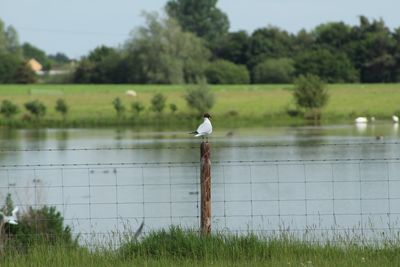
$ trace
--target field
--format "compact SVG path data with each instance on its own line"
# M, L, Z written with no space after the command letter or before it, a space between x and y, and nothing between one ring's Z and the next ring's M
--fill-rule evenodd
M309 266L398 266L400 258L398 243L384 243L379 247L372 245L364 245L350 241L336 243L314 244L292 240L290 236L272 237L258 237L253 235L239 236L216 234L206 237L199 237L196 232L174 228L167 231L152 232L140 241L127 241L119 249L103 248L89 250L83 247L66 247L61 244L49 245L38 244L30 247L25 252L18 252L14 250L6 251L4 256L0 260L0 265L13 266L159 266Z
M117 124L131 124L133 115L130 105L134 101L141 101L147 109L135 121L139 124L144 121L152 121L157 116L149 109L152 96L157 92L163 93L167 98L167 105L163 113L163 121L170 120L172 125L181 124L182 120L173 123L169 104L174 103L178 108L175 117L191 115L192 111L188 108L183 97L186 87L177 85L37 85L0 85L0 100L8 99L19 105L21 112L13 119L13 123L7 123L15 126L27 112L23 107L24 102L37 99L45 103L47 107L47 112L41 124L47 126L96 126L111 126ZM210 112L214 115L214 122L228 126L242 126L289 125L295 123L305 123L301 117L294 118L287 115L287 110L294 110L295 106L292 94L292 85L218 85L220 86L210 86L216 97L216 103ZM373 116L380 120L390 120L391 114L400 114L400 84L336 84L328 86L330 97L328 104L323 110L323 123L352 122L356 116ZM55 112L54 108L57 98L64 98L70 107L66 122L62 122L61 116ZM122 121L116 121L116 113L113 108L112 100L119 96L126 108L125 117ZM125 95L126 90L135 90L137 94L136 98ZM29 122L22 125L29 125Z

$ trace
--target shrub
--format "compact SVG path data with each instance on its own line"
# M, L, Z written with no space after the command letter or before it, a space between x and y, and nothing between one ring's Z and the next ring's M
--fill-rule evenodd
M293 79L294 69L295 71L293 64L293 60L286 58L281 58L277 59L269 59L255 66L253 70L253 83L291 83Z
M5 224L0 235L6 235L6 240L10 244L12 249L19 248L25 249L36 242L43 242L50 245L54 245L60 242L64 245L77 245L77 239L73 239L70 226L63 226L64 219L55 207L44 206L43 208L36 209L29 207L27 211L21 214L21 210L18 219L18 225ZM14 208L13 202L10 194L8 194L6 198L5 205L2 210L5 214L9 215Z
M125 107L124 107L120 98L118 97L114 99L112 103L114 108L116 112L118 117L121 117L125 111Z
M166 97L161 93L156 93L151 100L151 109L156 112L160 113L164 110L166 102Z
M10 118L19 112L19 110L18 106L13 103L9 100L3 100L0 109L0 113L3 114L4 117L9 118Z
M58 99L56 103L55 110L60 113L63 117L64 121L66 116L66 115L68 112L69 108L65 100L63 99Z
M295 100L297 105L305 109L312 114L308 114L314 119L320 119L320 109L327 104L329 97L328 93L326 89L325 85L319 77L311 74L305 76L301 75L300 77L295 80L294 95Z
M26 103L24 105L27 110L38 119L44 116L46 112L46 107L43 103L38 100L34 100Z
M215 97L207 85L204 81L202 81L196 86L191 87L187 89L187 93L184 96L188 106L193 109L197 111L200 115L212 108L215 102Z
M174 114L177 110L178 109L176 105L177 104L171 103L169 106L171 113L173 113Z
M137 101L136 101L131 104L131 108L133 112L135 115L139 115L145 108L143 104L141 102Z
M208 82L212 84L248 84L250 81L249 73L245 65L238 65L226 60L216 60L218 61L211 62L206 70L205 74Z

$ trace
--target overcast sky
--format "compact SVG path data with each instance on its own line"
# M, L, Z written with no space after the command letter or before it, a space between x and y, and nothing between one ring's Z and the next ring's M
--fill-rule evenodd
M143 19L140 15L142 11L162 11L167 0L28 0L0 0L0 18L8 25L13 25L18 31L21 43L28 42L44 50L50 54L62 52L73 58L78 58L100 45L117 46L123 43L128 37L131 30L138 26L143 25ZM250 33L255 29L269 25L273 25L294 33L303 28L309 30L321 23L336 21L342 21L351 25L358 24L358 15L364 15L371 19L383 19L390 28L396 28L400 26L400 0L219 0L218 7L228 15L232 31L245 30Z

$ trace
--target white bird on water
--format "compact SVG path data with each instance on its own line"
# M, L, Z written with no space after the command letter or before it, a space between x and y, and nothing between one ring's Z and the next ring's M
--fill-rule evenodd
M368 121L367 117L358 117L355 119L355 123L367 123Z
M9 216L4 215L4 213L0 211L0 215L4 224L5 223L16 225L18 224L17 219L17 214L19 210L19 208L17 207L15 207L12 212L12 214L13 215Z
M399 121L399 117L395 115L392 115L392 119L393 123L398 123Z
M204 117L204 120L202 124L200 124L196 131L190 133L193 134L194 134L195 137L206 137L208 142L208 137L212 132L212 125L210 120L211 116L209 113L205 113L203 117Z

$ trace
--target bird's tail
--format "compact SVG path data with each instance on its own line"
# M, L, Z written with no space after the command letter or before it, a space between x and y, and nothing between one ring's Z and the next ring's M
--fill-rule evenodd
M198 132L196 131L192 131L194 132L190 132L189 134L198 134Z

